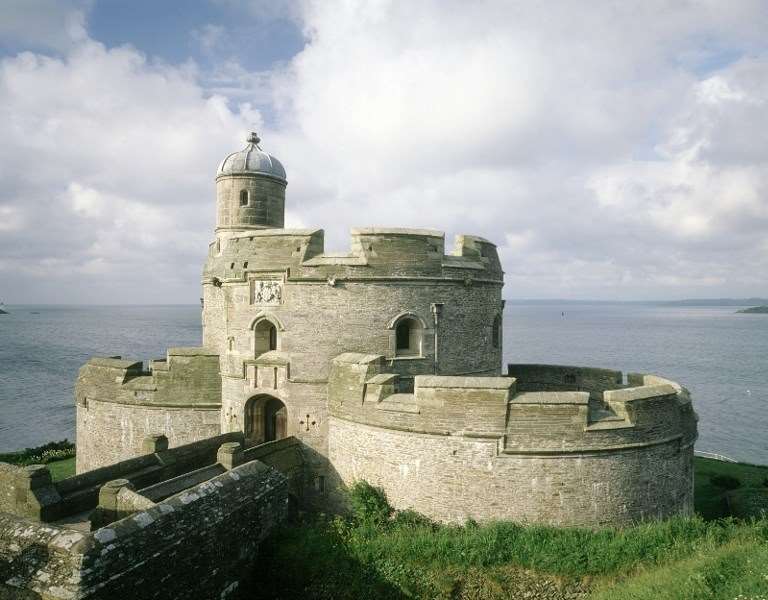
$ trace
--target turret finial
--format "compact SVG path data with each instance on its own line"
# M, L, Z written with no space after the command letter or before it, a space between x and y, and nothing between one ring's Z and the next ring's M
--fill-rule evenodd
M252 131L248 137L246 142L257 145L261 140L257 133Z

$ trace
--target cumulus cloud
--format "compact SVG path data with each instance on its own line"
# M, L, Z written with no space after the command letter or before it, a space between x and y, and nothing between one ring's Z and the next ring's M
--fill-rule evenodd
M413 3L315 3L307 4L303 20L309 43L274 84L283 119L276 146L288 165L292 200L305 208L311 222L327 222L331 207L334 218L328 227L332 245L344 246L347 228L363 221L438 227L453 233L479 233L499 241L510 283L506 295L628 298L765 293L766 259L756 251L766 234L766 140L756 132L768 116L768 50L762 32L768 30L768 11L763 3L744 2L735 7L715 2L569 3L541 4L433 2Z
M242 144L243 131L261 119L258 111L246 103L231 107L226 98L204 93L193 67L176 67L152 62L132 47L109 48L87 39L60 58L25 52L0 62L0 164L0 215L4 216L0 244L4 280L18 283L3 294L32 289L22 300L42 302L63 301L151 302L196 301L201 264L213 226L213 179L217 162L232 148Z
M69 18L81 23L54 54L27 52L5 58L0 65L0 252L0 270L22 280L26 291L69 290L68 300L185 301L196 298L200 264L213 226L213 173L220 158L241 145L242 132L252 126L262 129L263 146L281 159L288 170L288 224L325 227L328 249L344 249L350 227L364 225L420 226L481 235L498 242L507 274L507 297L592 297L617 298L745 295L768 294L768 197L766 193L768 142L760 128L768 117L768 8L763 1L609 2L513 3L489 0L477 3L446 0L419 2L336 2L274 3L278 16L296 20L307 39L303 50L267 72L251 72L231 54L203 70L192 62L171 66L130 47L109 48L88 37L81 5L70 5ZM212 52L228 35L219 25L209 25L189 33ZM261 3L219 0L258 11Z

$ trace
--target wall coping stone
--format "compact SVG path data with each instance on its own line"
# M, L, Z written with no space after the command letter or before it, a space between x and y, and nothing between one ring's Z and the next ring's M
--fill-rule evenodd
M415 378L415 388L459 388L464 389L468 388L481 389L500 389L507 390L515 386L515 379L508 377L488 377L425 375L417 375Z
M515 404L564 404L589 405L589 393L576 391L568 392L552 391L554 392L523 392L519 393L510 399L510 403Z
M355 236L376 235L390 235L405 236L426 237L445 238L444 232L438 230L414 228L395 228L373 227L366 227L364 228L351 228L351 235Z
M219 356L219 353L211 349L203 347L172 347L167 349L167 356Z
M678 391L670 384L653 385L643 386L613 390L606 390L603 394L605 401L609 402L629 402L637 400L642 400L664 396L668 396L677 395Z

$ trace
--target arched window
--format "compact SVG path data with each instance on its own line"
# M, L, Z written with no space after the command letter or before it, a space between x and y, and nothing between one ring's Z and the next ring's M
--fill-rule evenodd
M254 326L254 345L255 357L269 351L277 350L277 328L273 323L266 319L264 319Z
M249 194L248 190L243 189L245 190L241 190L240 195L240 206L247 206L249 201Z
M502 324L501 315L496 315L493 322L492 329L492 346L496 349L500 348L501 340L502 328Z
M422 340L423 328L421 324L417 319L410 317L404 317L397 322L395 329L395 356L420 356L422 352Z

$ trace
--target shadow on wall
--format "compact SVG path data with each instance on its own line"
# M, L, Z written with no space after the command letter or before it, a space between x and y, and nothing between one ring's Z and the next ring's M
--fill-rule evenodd
M331 526L322 528L280 528L264 541L260 549L257 565L238 589L237 600L271 600L275 598L317 598L339 600L356 600L363 598L402 600L411 597L384 579L372 565L366 565L351 555L338 531ZM296 560L297 556L312 557L311 565Z

